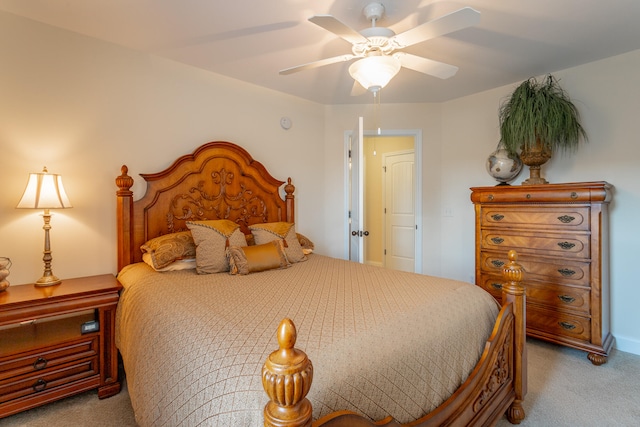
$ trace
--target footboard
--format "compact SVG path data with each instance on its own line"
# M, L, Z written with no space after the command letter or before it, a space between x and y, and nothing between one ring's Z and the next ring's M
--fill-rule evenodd
M461 387L447 400L432 412L406 426L434 426L451 425L480 426L493 425L505 412L510 422L517 424L525 418L522 404L526 391L526 373L525 294L522 282L522 268L517 262L516 251L509 251L509 262L503 269L503 304L490 337L476 367ZM263 386L270 399L264 410L264 426L275 427L313 426L320 427L372 427L381 426L392 427L402 425L390 417L374 422L350 411L338 411L312 423L312 407L306 397L313 379L313 365L304 352L295 348L296 332L293 322L285 318L280 324L277 334L279 349L271 354L263 367L262 376Z

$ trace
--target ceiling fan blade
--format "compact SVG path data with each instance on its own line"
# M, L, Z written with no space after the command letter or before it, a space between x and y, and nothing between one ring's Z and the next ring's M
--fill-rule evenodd
M286 75L301 71L315 68L340 62L348 61L356 57L355 55L351 54L345 54L308 63L284 69L279 71L279 74Z
M402 66L419 72L443 79L446 79L451 77L457 73L458 67L426 58L402 52L396 52L393 56L399 59Z
M422 24L418 26L390 38L396 49L407 47L446 34L476 25L480 22L480 12L470 7L466 7L451 13Z
M350 27L335 18L331 15L317 15L309 18L309 21L337 35L343 39L353 44L360 43L366 43L368 39Z

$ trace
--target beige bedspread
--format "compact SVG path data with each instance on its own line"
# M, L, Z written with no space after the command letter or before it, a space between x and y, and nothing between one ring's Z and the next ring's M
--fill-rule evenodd
M468 376L478 360L500 309L492 297L476 286L461 282L367 266L315 254L285 270L274 270L243 276L232 276L225 273L198 275L193 271L156 273L143 262L125 267L118 277L124 287L117 314L117 345L123 357L128 387L137 422L142 426L259 426L263 424L262 411L267 399L261 384L261 368L269 353L277 349L276 328L283 317L292 318L299 332L296 347L305 351L314 364L314 381L308 397L314 407L314 419L341 408L353 410L375 419L390 415L403 422L415 419L433 409L451 395Z

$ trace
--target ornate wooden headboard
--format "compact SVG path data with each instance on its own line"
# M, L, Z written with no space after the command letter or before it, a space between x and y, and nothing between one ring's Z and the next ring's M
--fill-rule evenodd
M278 189L285 183L274 178L260 162L254 160L246 150L230 142L214 141L201 146L192 153L179 158L166 170L152 174L140 174L147 183L146 194L140 199L134 202L132 188L134 180L128 174L127 165L122 166L121 175L116 178L117 190L117 227L118 271L130 263L141 261L142 257L140 246L153 237L187 229L185 220L228 219L238 223L246 234L250 233L248 226L255 223L281 221L294 222L294 188L290 178L284 187L285 195L284 200Z

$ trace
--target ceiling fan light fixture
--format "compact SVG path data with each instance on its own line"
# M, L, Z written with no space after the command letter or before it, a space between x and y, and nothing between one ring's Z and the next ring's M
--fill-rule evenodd
M401 64L399 59L391 56L370 56L361 59L353 63L349 68L350 76L366 89L370 91L375 92L385 87L389 82L400 70Z

